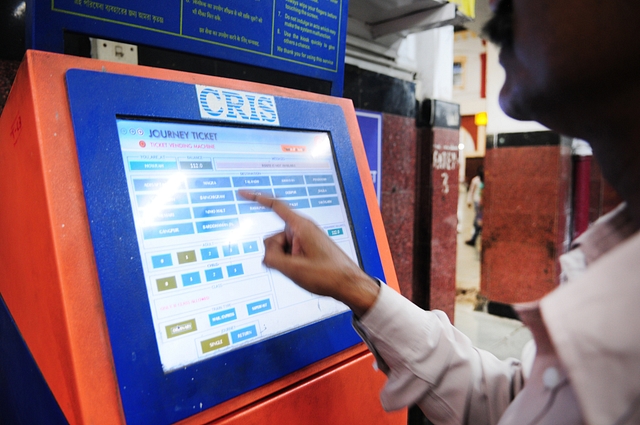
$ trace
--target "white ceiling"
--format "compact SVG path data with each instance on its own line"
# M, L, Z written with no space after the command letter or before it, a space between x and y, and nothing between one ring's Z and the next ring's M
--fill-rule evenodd
M476 0L476 17L474 20L464 24L464 27L476 33L476 34L480 34L482 28L487 21L491 18L492 14L489 5L489 0Z
M409 34L448 25L463 26L478 33L484 23L490 15L488 0L476 0L476 19L473 21L456 10L456 5L445 0L349 0L348 46L383 54Z

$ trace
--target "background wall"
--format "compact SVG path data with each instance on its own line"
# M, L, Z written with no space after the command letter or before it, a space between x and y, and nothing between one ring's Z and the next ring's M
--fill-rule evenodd
M481 112L488 112L487 134L541 131L548 130L544 126L532 121L517 121L504 114L499 105L499 93L505 79L505 71L499 63L499 49L491 43L486 43L477 35L469 31L463 31L455 33L454 52L454 57L464 62L464 84L460 86L454 86L452 100L460 104L461 116L472 115ZM483 70L483 60L486 60L486 70ZM485 80L485 93L483 93L483 76Z
M528 132L549 130L547 128L533 121L517 121L507 116L500 107L499 102L499 93L505 80L505 71L499 63L499 49L494 45L488 42L487 47L487 111L488 115L487 134Z
M0 114L1 114L5 103L9 93L18 68L21 61L15 60L6 60L0 59Z
M469 31L460 31L455 33L454 50L454 61L461 63L462 69L462 74L460 84L453 84L453 101L460 104L462 116L474 115L480 112L486 112L487 109L485 72L486 70L486 43L477 35Z

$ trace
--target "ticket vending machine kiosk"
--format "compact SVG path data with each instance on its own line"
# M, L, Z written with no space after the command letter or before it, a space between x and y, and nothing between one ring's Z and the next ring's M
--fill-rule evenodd
M25 384L46 387L67 423L188 424L405 424L406 413L384 413L377 398L385 377L372 368L373 358L351 327L351 313L340 302L306 293L278 273L262 266L262 238L282 229L282 222L270 211L237 195L242 187L275 196L316 221L362 269L398 288L351 101L240 81L76 58L41 52L28 52L0 120L0 192L4 198L0 207L2 321L13 325L28 354L1 366L8 385L25 385L14 373L32 362L43 381ZM52 408L15 393L16 410Z

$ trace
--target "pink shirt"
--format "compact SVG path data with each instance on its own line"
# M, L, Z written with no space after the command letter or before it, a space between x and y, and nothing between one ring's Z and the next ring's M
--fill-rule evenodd
M354 325L377 358L378 367L387 374L388 380L381 394L384 409L391 410L414 404L418 405L434 424L537 424L599 424L616 425L640 423L640 236L623 205L596 224L575 241L573 250L561 257L561 264L569 282L537 302L515 306L522 320L531 329L537 348L530 376L526 377L522 363L515 359L499 360L490 353L474 348L467 337L451 325L446 315L439 311L423 311L384 284L375 305Z

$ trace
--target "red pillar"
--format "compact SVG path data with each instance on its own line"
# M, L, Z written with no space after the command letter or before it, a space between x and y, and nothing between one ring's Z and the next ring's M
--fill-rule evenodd
M574 219L573 234L573 238L577 237L585 231L589 225L589 208L590 196L591 156L574 156L573 160L574 166L574 188L573 215Z
M560 271L558 258L568 247L570 236L569 222L571 214L570 193L571 159L571 140L550 132L501 134L494 136L494 144L489 143L485 161L485 178L481 268L481 294L491 302L506 304L536 300L558 286Z
M424 101L422 116L427 126L420 131L417 162L418 176L416 187L416 225L415 240L413 300L417 305L427 309L438 309L444 311L453 322L456 290L455 281L459 160L459 105L440 101Z
M413 300L414 296L412 288L413 275L414 229L415 211L416 153L416 140L417 134L415 118L411 118L385 113L383 117L382 170L382 194L381 211L395 267L401 294L407 298Z

